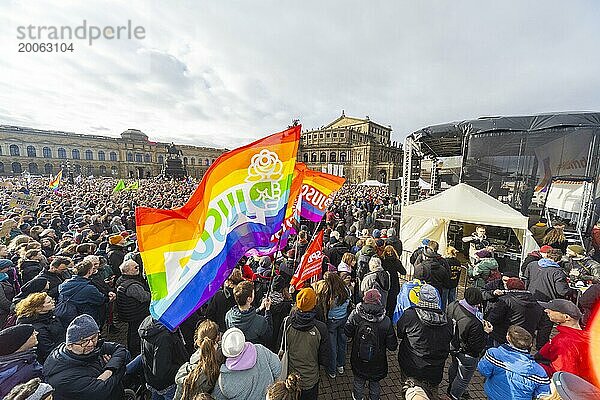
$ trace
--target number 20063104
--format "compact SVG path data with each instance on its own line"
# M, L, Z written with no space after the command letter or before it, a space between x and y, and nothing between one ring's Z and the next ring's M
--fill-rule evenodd
M32 42L34 43L26 42L19 42L18 45L18 52L45 52L49 53L54 52L58 53L63 52L74 52L73 43L42 43Z

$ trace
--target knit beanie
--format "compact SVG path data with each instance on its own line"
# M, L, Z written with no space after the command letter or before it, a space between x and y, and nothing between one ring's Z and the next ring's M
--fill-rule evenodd
M480 258L488 258L492 257L492 253L490 251L483 249L484 250L480 250L474 254L476 255L476 256Z
M432 286L428 284L424 284L421 288L419 292L419 300L417 306L435 309L440 309L440 301L438 293L436 289Z
M509 290L525 290L525 286L524 282L520 279L515 277L510 277L506 282L506 288Z
M366 291L363 296L363 302L366 304L376 304L380 305L381 303L381 294L378 289L373 288Z
M124 238L120 235L113 235L109 237L109 243L113 245L119 244Z
M315 308L317 299L315 290L310 287L302 289L298 293L296 299L296 304L297 308L304 312L307 312L312 310Z
M374 229L372 234L373 238L377 239L381 237L381 231L378 229Z
M396 236L396 232L395 228L390 228L387 230L387 234L388 238L390 238Z
M585 248L579 245L570 245L566 248L571 251L577 255L584 255L585 253Z
M34 331L34 327L29 324L20 324L0 331L0 356L10 355L14 353L29 340Z
M483 296L480 289L475 287L470 287L465 290L464 295L465 300L466 300L469 305L474 306L481 304L483 301Z
M241 354L244 348L245 342L245 336L243 332L238 328L229 328L223 335L221 340L221 344L222 352L225 357L230 358L236 357Z
M0 259L0 270L1 270L13 267L14 265L12 261L8 259Z
M78 342L95 334L99 332L99 328L96 322L89 314L83 314L76 317L69 325L66 332L66 344L72 344Z

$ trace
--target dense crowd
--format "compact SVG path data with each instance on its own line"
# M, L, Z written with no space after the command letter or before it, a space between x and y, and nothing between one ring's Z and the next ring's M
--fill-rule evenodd
M348 372L344 368L349 357L353 379L352 398L378 400L382 381L388 374L388 352L397 352L403 390L397 396L409 399L467 399L470 381L476 370L486 379L484 389L489 399L600 398L600 392L587 382L595 382L589 354L589 328L600 293L600 265L580 246L567 243L560 223L531 227L542 247L524 259L520 274L500 270L482 226L462 240L470 247L465 256L451 246L440 255L438 242L428 239L408 257L415 275L407 276L398 228L391 217L399 199L381 188L343 186L317 227L304 221L285 249L271 257L243 257L219 291L173 332L149 315L150 293L135 236L135 206L169 208L181 206L195 189L194 181L143 180L137 190L114 192L115 179L84 179L63 185L58 192L49 191L46 180L10 178L2 181L0 247L0 396L9 399L119 399L134 393L151 393L153 399L318 399L321 367L332 381ZM320 275L297 290L289 283L317 228L324 229L325 257ZM127 323L127 343L108 342L101 333L117 329L116 322ZM18 193L40 196L39 204L32 211L10 203ZM449 359L447 393L439 393ZM568 397L572 391L587 392L590 397ZM458 290L465 274L468 285ZM587 282L592 285L581 293Z

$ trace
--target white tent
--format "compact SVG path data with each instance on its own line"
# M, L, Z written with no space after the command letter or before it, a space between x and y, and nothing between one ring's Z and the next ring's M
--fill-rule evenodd
M360 186L366 186L377 187L388 186L388 184L382 183L378 181L374 180L367 180L364 182L357 185Z
M528 228L528 218L504 203L469 185L460 183L428 199L403 207L401 211L401 219L400 236L405 251L412 252L420 246L422 239L427 238L437 241L440 245L440 254L444 251L447 245L448 228L451 221L512 228L516 234L522 246L522 260L529 252L539 248Z

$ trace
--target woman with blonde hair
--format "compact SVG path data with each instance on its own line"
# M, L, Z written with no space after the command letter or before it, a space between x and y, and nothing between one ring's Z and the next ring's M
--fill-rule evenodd
M396 306L397 296L400 290L399 276L407 274L403 265L395 248L391 245L386 245L383 250L382 257L382 268L389 273L390 279L390 288L387 295L386 306L386 315L392 318Z
M194 400L195 396L201 393L211 393L218 378L221 365L224 360L220 351L218 351L218 344L220 337L219 328L217 324L210 320L205 320L198 325L194 337L194 342L197 349L195 353L190 357L190 361L181 366L175 378L177 387L174 400Z
M565 223L561 221L554 221L552 224L552 228L548 229L542 241L542 245L548 245L552 247L552 248L561 249L564 255L566 253L568 242L564 234Z
M300 376L294 373L287 376L286 381L277 381L268 387L266 397L267 400L299 400L301 392L300 381Z
M353 268L356 263L355 257L351 252L344 253L340 262L338 266L337 265L337 270L339 275L345 283L347 287L351 290L353 278Z
M37 332L38 345L36 350L38 361L42 364L54 348L65 340L66 329L54 314L55 302L47 293L32 293L19 302L16 306L17 325L28 324L32 325Z
M462 267L460 262L457 258L458 250L452 246L447 246L445 252L444 257L450 268L450 283L451 283L448 294L448 304L449 304L456 300L457 287L460 279Z

